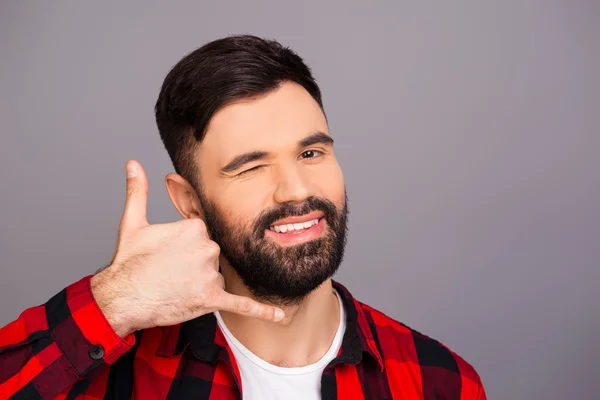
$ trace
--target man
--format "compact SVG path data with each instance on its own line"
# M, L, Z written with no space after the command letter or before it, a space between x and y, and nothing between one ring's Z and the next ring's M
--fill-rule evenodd
M166 76L155 109L158 129L177 173L167 175L165 182L171 200L183 219L174 223L149 225L146 219L147 179L141 165L131 159L127 164L127 196L115 251L110 266L67 287L44 305L25 310L18 319L0 330L0 398L172 399L486 399L482 383L472 366L440 343L355 300L345 287L331 279L342 261L346 238L348 207L342 171L336 159L318 85L300 57L278 43L253 36L231 36L207 44L183 58Z

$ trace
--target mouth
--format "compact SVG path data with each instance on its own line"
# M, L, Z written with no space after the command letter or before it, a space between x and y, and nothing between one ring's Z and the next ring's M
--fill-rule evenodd
M317 211L301 216L285 218L274 222L269 228L265 230L265 235L282 244L295 244L312 240L322 235L326 223L323 212Z

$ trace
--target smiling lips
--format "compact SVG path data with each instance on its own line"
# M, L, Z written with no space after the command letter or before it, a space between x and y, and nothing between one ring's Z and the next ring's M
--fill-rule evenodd
M302 216L285 218L277 221L266 230L266 235L283 244L295 244L311 240L321 235L325 227L325 223L324 212L316 211Z
M324 216L323 212L316 211L310 213L303 216L291 217L282 219L277 221L272 225L270 226L269 230L279 233L299 233L314 226L318 224L320 219Z
M275 225L270 227L270 230L274 231L278 233L287 233L285 232L294 233L298 233L315 225L319 222L319 219L314 219L309 221L301 223L287 224Z

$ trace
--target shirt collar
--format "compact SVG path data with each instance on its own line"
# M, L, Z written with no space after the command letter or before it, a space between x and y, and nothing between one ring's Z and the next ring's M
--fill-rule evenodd
M200 360L214 364L219 358L226 345L223 334L218 326L215 315L210 313L181 324L162 328L162 337L156 355L164 357L172 357L180 354L190 345L193 355ZM381 372L384 368L381 354L376 341L373 330L361 303L356 300L345 287L336 281L332 281L333 286L341 296L346 313L346 331L344 335L340 353L333 363L356 364L362 361L364 352L368 354L377 362Z

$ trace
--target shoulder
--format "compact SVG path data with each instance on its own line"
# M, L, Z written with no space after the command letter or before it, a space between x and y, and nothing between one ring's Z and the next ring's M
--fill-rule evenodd
M480 377L473 366L455 352L441 342L422 333L372 307L361 302L356 301L370 328L370 332L380 351L386 367L394 370L387 372L410 373L422 386L422 391L427 399L427 394L446 393L451 399L455 396L468 399L486 399Z

